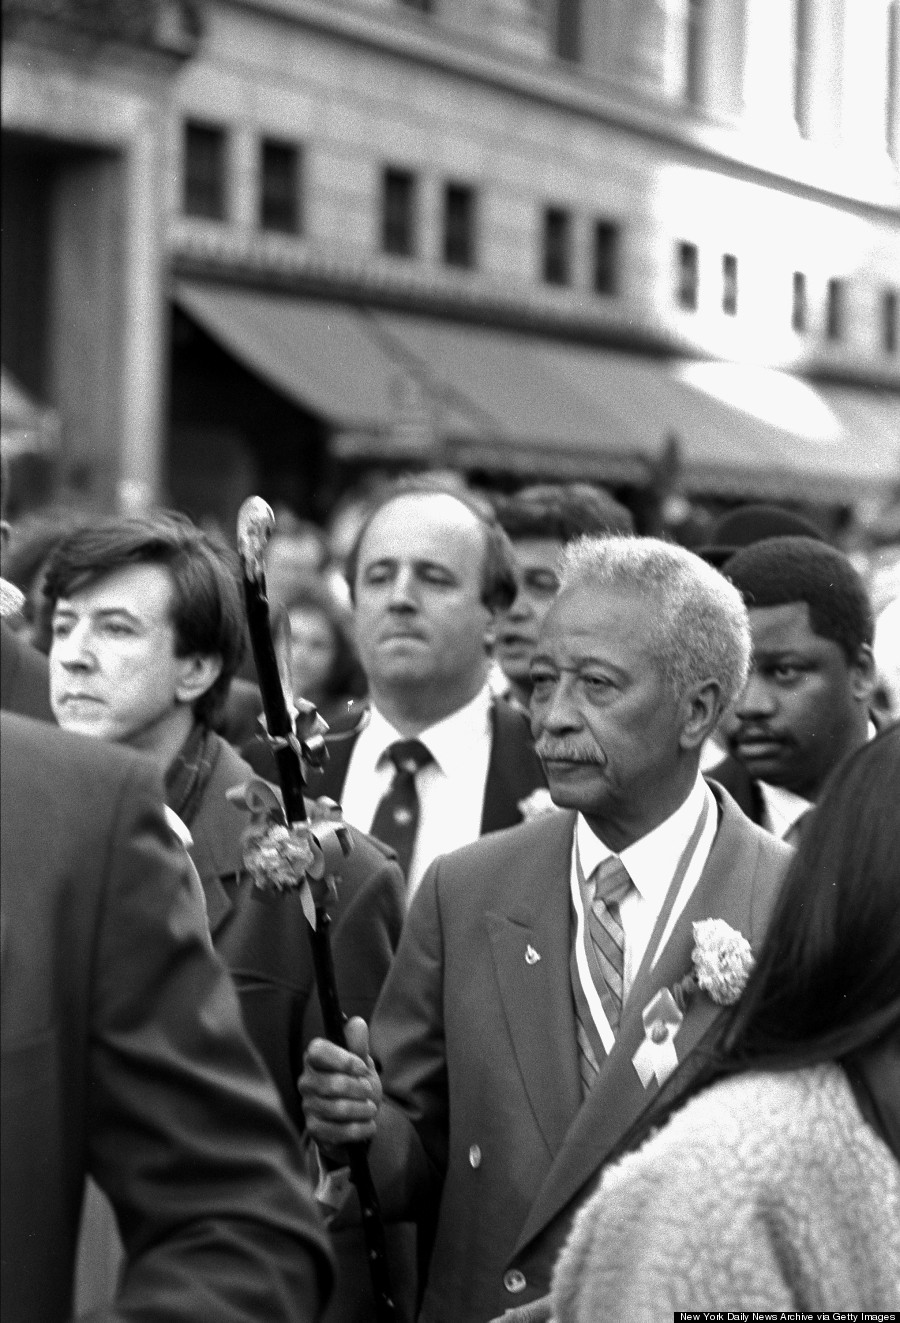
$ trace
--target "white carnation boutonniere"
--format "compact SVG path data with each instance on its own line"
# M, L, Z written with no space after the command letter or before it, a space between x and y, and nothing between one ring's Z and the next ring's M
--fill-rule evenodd
M748 939L720 919L707 919L693 923L694 949L692 955L694 974L698 987L719 1005L728 1006L736 1004L743 992L755 962Z
M654 1079L660 1087L678 1066L678 1060L675 1040L689 1006L699 993L704 993L719 1006L732 1006L738 1001L743 992L755 961L748 940L723 920L710 918L693 923L692 971L676 985L658 991L642 1012L645 1036L633 1058L633 1063L644 1088Z
M553 801L549 790L544 787L538 787L529 796L518 802L517 808L525 821L557 811L558 807Z

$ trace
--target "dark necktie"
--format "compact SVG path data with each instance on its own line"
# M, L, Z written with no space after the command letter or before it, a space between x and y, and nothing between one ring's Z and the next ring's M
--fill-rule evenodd
M372 835L395 850L400 865L407 879L416 838L419 819L419 802L415 779L418 770L433 761L432 754L418 739L395 741L384 753L394 765L395 771L391 784L377 807L370 830Z

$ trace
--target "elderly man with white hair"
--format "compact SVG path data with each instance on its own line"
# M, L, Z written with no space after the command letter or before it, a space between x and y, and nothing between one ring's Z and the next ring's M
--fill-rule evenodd
M747 612L736 589L693 553L651 538L586 538L571 545L564 560L561 590L545 618L531 666L533 734L558 811L484 839L436 860L417 893L372 1025L371 1051L363 1021L347 1026L353 1054L317 1038L308 1048L300 1084L308 1130L332 1167L348 1140L369 1140L371 1165L387 1216L416 1214L436 1228L420 1319L478 1323L543 1296L573 1216L642 1109L720 1021L724 1006L738 996L791 854L788 848L749 822L730 798L699 772L702 744L746 681L750 647ZM331 1173L320 1192L336 1199L340 1173Z

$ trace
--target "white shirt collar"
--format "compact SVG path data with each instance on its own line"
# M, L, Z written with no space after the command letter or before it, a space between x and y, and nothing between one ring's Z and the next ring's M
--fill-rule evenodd
M675 870L696 825L708 792L700 771L686 799L672 814L654 829L620 852L619 856L640 895L658 909L674 876ZM614 853L594 833L584 817L579 813L576 828L578 851L585 878L606 858Z
M449 777L464 773L467 759L470 755L473 728L488 733L492 698L490 689L487 683L468 703L421 732L418 738L430 752L441 772ZM386 749L394 742L404 738L373 704L371 708L371 717L363 734L377 765Z

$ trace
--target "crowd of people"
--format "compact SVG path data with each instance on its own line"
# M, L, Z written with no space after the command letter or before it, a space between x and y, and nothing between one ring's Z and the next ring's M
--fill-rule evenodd
M857 568L809 522L780 507L744 506L698 550L635 533L630 512L598 487L543 483L497 499L424 474L384 488L360 520L339 580L317 531L299 525L270 541L265 568L273 634L288 648L285 683L301 716L310 700L326 720L327 761L304 769L311 827L342 814L342 860L328 902L331 955L346 1025L343 1045L327 1035L301 893L263 890L245 859L252 786L277 786L283 755L266 734L234 550L180 513L82 519L43 541L20 586L1 580L3 941L2 1312L14 1323L70 1317L382 1323L348 1155L365 1151L381 1209L396 1323L667 1320L675 1309L900 1309L900 712L878 703L873 604Z

